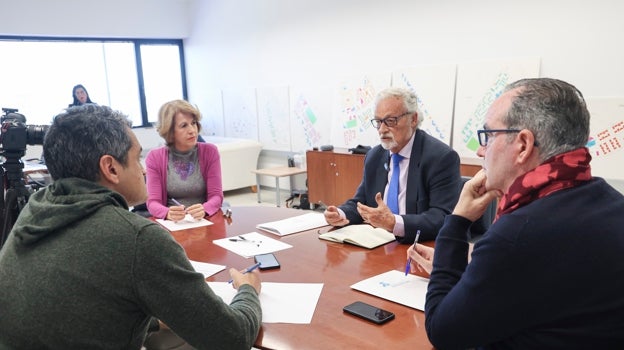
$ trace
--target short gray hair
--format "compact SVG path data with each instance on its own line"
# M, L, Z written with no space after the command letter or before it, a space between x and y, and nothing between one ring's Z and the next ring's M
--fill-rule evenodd
M128 162L128 153L133 144L129 131L131 123L125 115L108 107L91 104L68 108L67 110L54 118L51 126L45 136L43 146L44 157L48 171L54 180L75 177L95 182L100 178L99 162L101 157L105 155L110 155L125 166Z
M417 125L419 128L424 118L424 116L418 105L418 98L416 94L410 90L405 88L397 87L391 87L380 91L377 95L375 99L375 106L382 100L392 97L397 97L401 98L404 104L406 110L410 113L417 112L418 121Z
M537 144L541 162L559 154L583 147L587 144L590 130L590 115L582 94L576 87L564 81L548 78L536 78L532 79L523 79L509 84L504 91L517 90L517 94L514 98L508 113L503 120L507 127L511 129L528 129L534 134Z

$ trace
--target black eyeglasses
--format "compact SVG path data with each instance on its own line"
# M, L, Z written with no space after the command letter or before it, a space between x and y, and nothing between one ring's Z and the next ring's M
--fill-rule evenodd
M494 136L493 134L497 132L508 133L512 133L519 132L522 130L516 129L485 129L483 130L477 130L478 139L479 143L481 146L486 147L488 143L489 139L489 138Z
M374 128L378 129L380 128L382 123L386 125L388 127L393 127L397 125L398 124L398 120L403 117L412 113L413 112L407 112L399 116L393 117L388 117L381 119L372 119L371 122Z

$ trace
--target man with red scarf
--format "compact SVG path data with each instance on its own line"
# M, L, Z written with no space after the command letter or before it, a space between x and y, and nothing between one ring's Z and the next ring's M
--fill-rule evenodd
M600 349L623 348L624 337L624 196L600 178L592 177L590 166L591 156L585 146L589 136L589 113L582 95L574 86L559 80L540 78L520 80L509 85L488 111L483 130L477 131L481 146L476 154L485 159L483 169L465 185L452 215L448 215L437 237L435 252L419 244L408 251L409 256L428 271L432 267L425 308L427 333L433 345L440 349L458 348L497 349ZM469 259L468 230L472 222L481 216L488 204L500 197L496 221L475 245Z

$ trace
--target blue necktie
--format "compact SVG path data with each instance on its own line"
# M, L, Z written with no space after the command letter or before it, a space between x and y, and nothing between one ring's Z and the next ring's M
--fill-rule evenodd
M392 155L393 169L393 173L390 181L389 188L387 194L387 205L394 214L399 214L398 196L399 194L399 178L400 170L399 163L404 157L397 153Z

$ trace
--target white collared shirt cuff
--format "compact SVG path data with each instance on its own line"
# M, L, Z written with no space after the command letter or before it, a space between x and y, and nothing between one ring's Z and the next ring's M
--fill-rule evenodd
M342 219L346 219L346 215L344 211L341 209L337 207L337 211L338 211L340 216Z
M403 219L401 215L395 215L397 214L394 215L395 219L395 224L392 232L395 236L400 237L404 237L405 233L404 223Z

